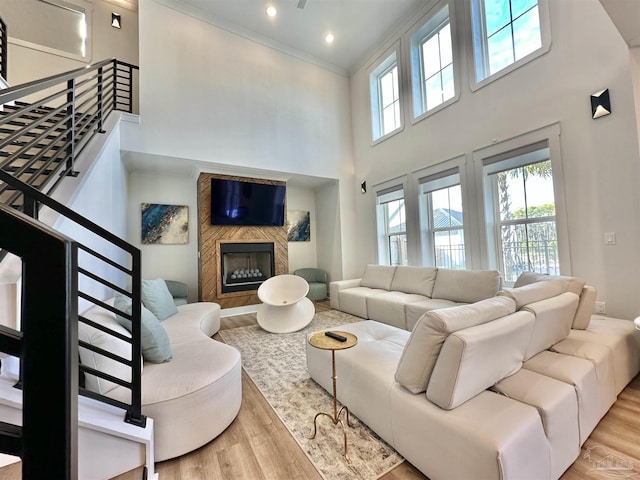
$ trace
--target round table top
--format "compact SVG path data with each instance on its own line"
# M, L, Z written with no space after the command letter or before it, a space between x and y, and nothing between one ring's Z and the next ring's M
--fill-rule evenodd
M324 331L313 334L309 339L309 344L317 348L327 350L339 350L351 348L357 344L357 336L348 332L331 330L332 332L343 336L347 338L345 343L325 335Z

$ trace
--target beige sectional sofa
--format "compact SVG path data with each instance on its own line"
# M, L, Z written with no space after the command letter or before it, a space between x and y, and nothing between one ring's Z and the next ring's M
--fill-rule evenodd
M430 310L475 302L495 296L501 287L501 277L497 271L461 270L453 270L424 267L368 265L362 278L330 282L330 299L331 307L363 318L375 320L401 328L411 330L419 318L426 312Z
M411 331L386 323L370 320L344 325L335 329L354 333L359 338L356 347L336 353L337 398L402 455L432 480L459 478L490 479L557 479L579 456L581 446L615 400L617 395L640 370L640 333L635 329L632 321L586 316L586 309L595 297L595 291L576 278L523 274L514 288L501 290L497 295L473 303L428 311L418 319ZM329 352L307 346L307 365L312 378L331 392L331 357Z

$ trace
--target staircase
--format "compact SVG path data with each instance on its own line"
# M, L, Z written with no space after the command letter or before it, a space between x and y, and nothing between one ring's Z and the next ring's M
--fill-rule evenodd
M0 262L22 258L20 331L0 326L0 351L20 359L18 385L22 390L15 389L0 375L0 419L15 418L9 423L0 423L0 453L22 457L22 480L49 478L78 479L78 437L88 438L87 443L114 453L127 450L126 441L143 446L142 458L146 458L147 472L153 475L153 450L152 421L147 422L141 411L140 292L140 250L50 197L66 179L78 175L77 165L87 145L108 134L104 128L110 114L116 110L132 112L135 65L111 59L86 67L0 91ZM77 314L80 299L86 304L99 305L132 320L131 361L77 340L77 321L84 322L104 331L102 327ZM131 370L131 381L112 377L78 362L78 347L87 348L128 366ZM100 240L83 244L64 237L39 221L43 206ZM81 380L86 372L131 389L131 401L126 404L84 389ZM131 297L134 307L131 315L118 311L80 286L88 281L107 289ZM98 262L116 271L118 280L106 279L90 267ZM82 453L93 461L100 462L95 452ZM108 252L119 251L115 257Z

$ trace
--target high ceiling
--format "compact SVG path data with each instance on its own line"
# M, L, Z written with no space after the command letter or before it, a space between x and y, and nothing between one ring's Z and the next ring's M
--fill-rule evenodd
M210 22L258 41L341 72L348 73L357 66L376 44L385 39L413 12L425 4L425 0L155 0L162 3L200 17ZM267 6L274 6L277 10L276 17L268 17L265 12ZM324 41L325 35L330 32L336 39L331 46Z

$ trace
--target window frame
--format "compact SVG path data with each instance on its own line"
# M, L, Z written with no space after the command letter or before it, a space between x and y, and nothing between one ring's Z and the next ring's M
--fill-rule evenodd
M489 268L499 270L501 265L500 252L498 245L500 241L496 233L496 223L500 213L495 211L495 204L489 175L497 169L504 170L500 165L512 168L518 167L517 162L509 164L510 159L538 145L546 145L549 149L549 159L552 165L555 206L555 213L556 232L558 244L558 261L561 274L566 275L571 275L571 261L569 245L568 227L566 217L566 203L564 193L564 184L562 162L560 147L560 125L556 123L502 142L478 150L473 153L473 160L476 173L476 190L479 220L479 225L484 225L485 233L478 229L477 237L468 241L477 241L481 249L482 269ZM511 285L506 281L504 285Z
M484 0L470 0L467 4L466 12L468 24L470 28L470 35L467 35L468 43L469 81L471 90L475 91L507 75L550 51L552 43L549 10L549 0L538 0L538 8L540 24L541 44L540 48L517 60L500 70L492 74L486 73L487 63L487 56L486 29L483 18L478 14L484 9ZM485 76L478 81L478 70L483 70Z
M76 53L51 47L9 35L8 42L15 45L54 55L71 59L83 62L90 62L92 57L93 19L93 4L85 0L39 0L46 4L76 13L84 16L84 22L85 32L83 49L83 53Z
M393 46L380 55L374 64L367 69L367 76L369 84L369 89L371 137L371 147L395 135L404 129L403 75L401 57L400 41L397 41ZM397 68L398 98L398 115L399 125L394 129L384 134L384 128L383 113L381 105L381 99L380 78L390 71L395 64Z
M410 72L409 76L411 85L411 123L415 124L458 101L460 97L459 52L455 3L447 0L441 0L431 6L427 12L414 25L405 36L405 41L408 46L408 62ZM425 95L424 63L422 51L423 43L441 30L447 20L449 24L451 37L451 48L454 92L453 96L430 109L425 109ZM444 9L448 9L446 18L437 22L437 18ZM435 26L429 25L435 21Z
M413 172L412 177L412 182L415 200L417 207L415 222L418 228L416 243L419 248L419 264L427 266L435 266L432 246L426 235L429 225L425 224L425 203L422 197L422 185L432 181L436 182L440 179L445 179L453 175L458 175L461 192L464 219L462 228L464 239L465 268L471 269L480 268L475 264L473 244L469 240L473 224L475 224L474 209L470 207L469 199L473 198L469 192L469 179L467 171L467 155L461 155Z
M406 248L407 263L401 265L406 265L411 264L409 234L410 214L411 210L408 207L408 191L406 177L400 177L374 186L375 220L377 251L377 258L378 264L385 265L391 265L391 251L389 242L391 236L404 235ZM397 232L389 233L387 228L388 224L388 216L383 217L384 205L390 202L380 203L380 198L386 196L397 196L397 199L403 199L404 203L404 212L405 230L402 232ZM384 219L384 223L380 220Z

